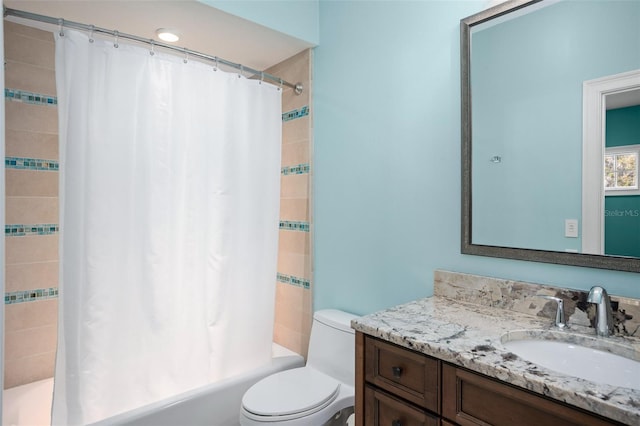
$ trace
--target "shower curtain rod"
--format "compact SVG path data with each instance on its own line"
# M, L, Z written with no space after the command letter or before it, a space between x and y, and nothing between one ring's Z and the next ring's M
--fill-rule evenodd
M132 40L141 43L149 44L153 47L157 46L186 55L210 61L239 70L241 74L245 72L261 78L270 80L282 86L286 86L292 88L297 95L301 94L304 86L300 83L293 84L273 75L247 67L241 64L236 63L214 56L191 50L186 48L182 48L150 39L146 39L135 35L129 34L85 24L33 13L4 7L4 17L10 16L57 25L61 28L66 27L89 32L107 34L117 39L119 38Z

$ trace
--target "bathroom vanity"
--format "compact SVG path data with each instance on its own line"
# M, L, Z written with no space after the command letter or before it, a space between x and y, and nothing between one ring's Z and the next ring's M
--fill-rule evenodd
M354 320L351 325L356 331L356 418L359 425L409 426L414 425L640 425L640 390L604 384L578 378L543 367L512 353L503 343L513 336L536 338L543 336L572 341L581 336L593 342L600 349L619 351L638 361L640 356L640 338L620 335L606 338L595 338L594 330L588 327L588 315L578 308L582 296L579 292L517 282L440 271L436 271L434 296L395 307ZM550 302L538 295L553 295L564 299L571 328L567 331L556 331L553 325L554 308ZM625 305L626 318L639 307L636 300L626 299L618 302Z

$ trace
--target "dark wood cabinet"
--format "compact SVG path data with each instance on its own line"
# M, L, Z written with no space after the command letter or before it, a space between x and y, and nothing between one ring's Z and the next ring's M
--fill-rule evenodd
M440 420L438 416L414 406L383 391L368 385L365 388L365 403L364 424L369 425L408 426L440 426Z
M517 426L597 426L621 424L508 384L379 339L356 332L356 396L355 409L357 426Z
M439 399L440 395L440 363L437 359L379 340L367 337L365 348L365 380L370 383L395 395L433 412L439 413L440 409Z
M442 369L442 416L462 426L490 425L497 426L510 426L514 425L525 426L556 425L571 426L601 426L619 424L587 412L552 400L494 379L448 364L443 362Z
M356 426L440 426L441 367L439 360L357 332L356 337Z

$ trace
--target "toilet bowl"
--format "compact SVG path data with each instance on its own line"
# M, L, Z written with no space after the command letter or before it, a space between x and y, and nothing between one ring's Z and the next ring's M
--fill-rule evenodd
M357 316L337 310L323 310L315 313L311 333L307 366L273 374L253 385L243 396L239 423L243 426L318 426L331 424L343 411L354 405L354 371L355 349L354 332L349 322Z

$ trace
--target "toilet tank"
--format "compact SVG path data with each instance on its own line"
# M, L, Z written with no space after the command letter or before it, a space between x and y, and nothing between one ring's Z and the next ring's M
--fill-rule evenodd
M334 309L318 310L314 315L308 352L307 365L312 367L350 386L354 386L355 362L355 332L350 326L350 320L357 318L355 315Z

